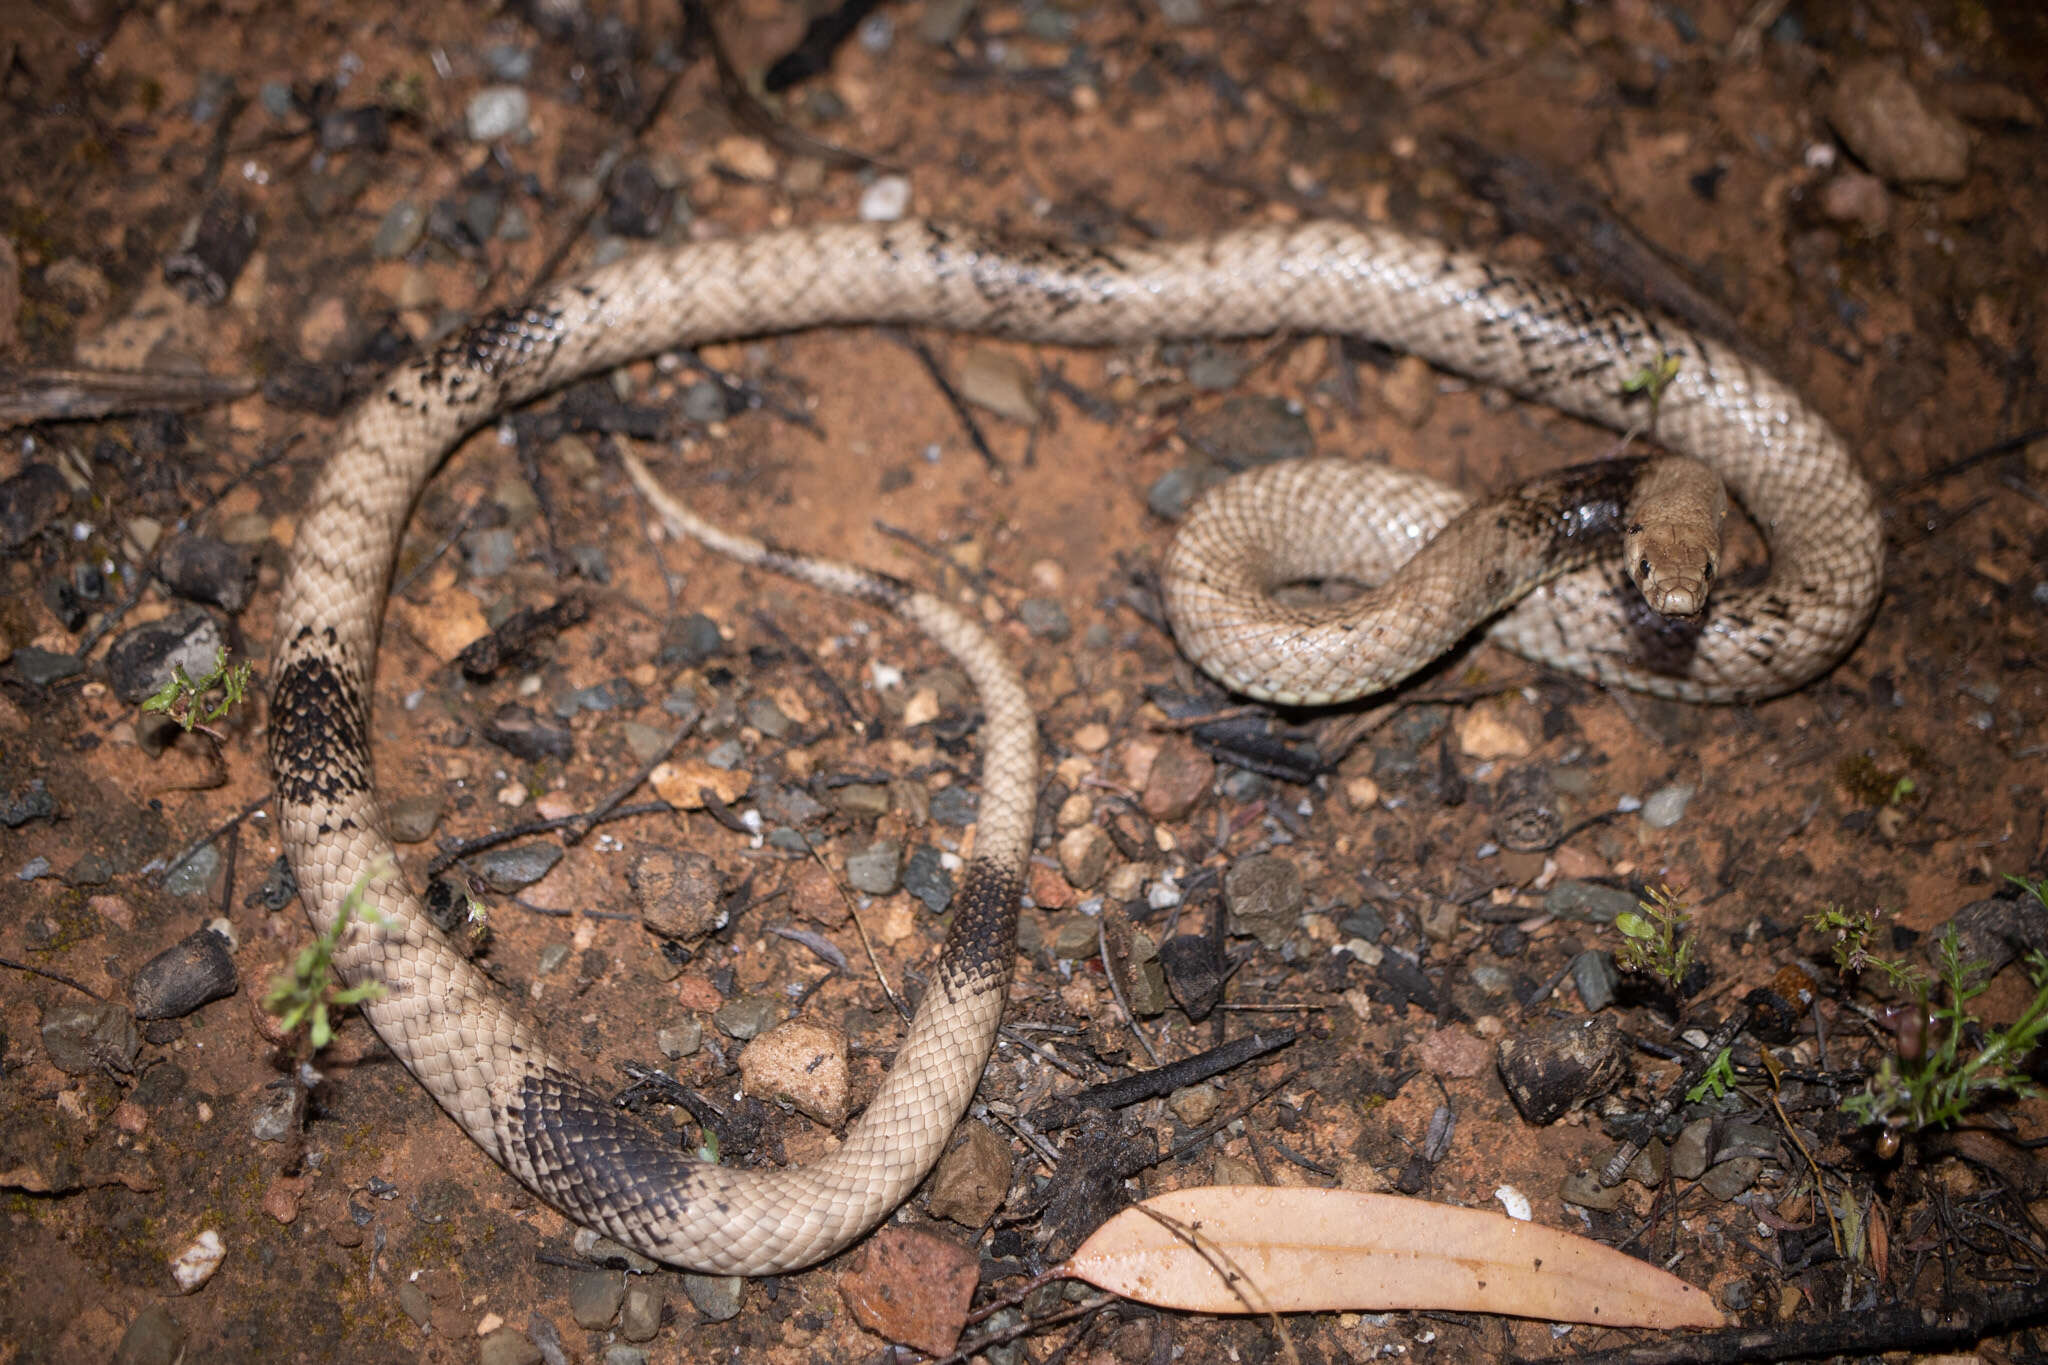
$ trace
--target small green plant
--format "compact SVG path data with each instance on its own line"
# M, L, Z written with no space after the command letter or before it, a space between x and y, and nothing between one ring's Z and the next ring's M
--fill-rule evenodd
M310 1049L316 1053L333 1039L330 1011L384 996L384 987L373 980L344 988L335 985L330 974L333 956L356 918L381 926L384 916L373 906L365 906L364 895L369 879L384 869L380 866L364 873L348 892L333 923L297 954L289 971L277 975L262 1003L265 1010L275 1016L286 1035L307 1024Z
M1624 912L1616 917L1615 926L1624 939L1616 960L1623 970L1658 978L1677 994L1693 963L1698 939L1691 931L1691 918L1679 895L1662 886L1650 890L1649 898L1638 902L1641 913Z
M1698 1103L1705 1099L1720 1099L1733 1088L1736 1079L1732 1064L1730 1048L1722 1047L1699 1081L1686 1092L1686 1102Z
M1637 370L1623 381L1622 392L1626 395L1646 394L1653 406L1660 401L1663 394L1679 373L1681 362L1678 357L1660 352L1652 362Z
M199 730L221 743L223 737L210 726L243 700L253 671L252 663L230 666L228 651L220 649L211 670L200 679L193 680L180 665L174 666L172 675L157 692L141 703L142 711L167 714L186 731ZM208 703L209 694L218 692L219 701Z
M1935 972L1870 953L1867 947L1872 917L1831 907L1808 919L1810 926L1837 933L1836 962L1846 972L1874 967L1912 998L1889 1015L1897 1042L1863 1092L1844 1099L1843 1110L1861 1123L1884 1126L1883 1149L1896 1150L1901 1132L1951 1125L1977 1104L1997 1095L2028 1099L2041 1091L2022 1069L2029 1056L2048 1036L2048 956L2036 951L2025 959L2035 995L2019 1017L2002 1029L1986 1029L1969 1004L1988 987L1987 963L1964 959L1958 933L1950 924L1935 941ZM2048 879L2036 882L2010 877L2048 912Z

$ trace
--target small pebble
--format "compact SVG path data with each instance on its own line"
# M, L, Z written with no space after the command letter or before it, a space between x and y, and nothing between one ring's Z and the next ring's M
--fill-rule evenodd
M880 838L850 854L846 860L847 882L857 891L874 896L883 896L894 892L898 887L903 854L901 842L892 838Z
M1291 860L1276 854L1253 854L1237 859L1225 875L1223 891L1232 933L1256 937L1266 948L1277 950L1294 927L1305 902L1305 892L1300 871Z
M782 1015L785 1007L781 999L768 995L740 995L726 1001L718 1007L713 1016L713 1023L729 1036L742 1041L748 1041L770 1029Z
M477 1365L544 1365L545 1357L539 1347L525 1334L510 1326L498 1326L481 1336L478 1344Z
M212 1229L205 1229L172 1261L171 1268L173 1277L181 1294L191 1294L204 1286L219 1268L226 1255L226 1249L219 1234Z
M1712 1137L1713 1119L1701 1118L1688 1123L1670 1145L1669 1164L1672 1174L1681 1179L1698 1180L1708 1168L1709 1145Z
M790 1020L755 1036L739 1057L743 1091L760 1099L788 1102L819 1123L835 1128L845 1120L849 1106L849 1079L846 1036L834 1028L806 1020Z
M701 1047L703 1032L703 1022L694 1016L688 1016L671 1026L658 1030L656 1036L657 1047L669 1060L677 1060L695 1054Z
M371 253L375 259L383 261L397 260L405 256L417 246L424 235L427 215L416 200L401 197L386 211L372 240Z
M530 101L525 91L515 86L501 85L484 88L471 97L466 107L465 114L468 136L475 142L488 142L522 133L527 129L530 113Z
M737 1276L711 1276L699 1274L685 1274L682 1279L685 1293L702 1317L710 1322L723 1322L737 1316L743 1303L746 1280Z
M1693 783L1680 782L1664 786L1649 795L1644 801L1641 812L1642 820L1653 829L1667 829L1676 825L1683 817L1690 801L1698 789Z
M1072 630L1071 622L1064 608L1057 600L1046 597L1030 597L1020 602L1017 611L1018 619L1034 637L1056 643L1064 642L1070 637Z
M1590 1210L1608 1212L1617 1209L1625 1198L1625 1188L1619 1184L1612 1187L1603 1186L1596 1172L1582 1171L1565 1178L1560 1189L1560 1197L1566 1202Z
M131 1321L112 1357L112 1365L176 1365L185 1358L186 1330L162 1304L152 1304Z
M562 846L544 841L491 850L476 858L474 865L487 887L500 894L509 894L537 882L548 873L563 856Z
M912 195L912 186L908 178L898 175L885 175L878 178L863 191L859 200L858 215L863 222L894 222L904 217L908 210Z
M645 1342L653 1339L659 1330L664 1304L663 1296L655 1289L643 1283L636 1283L628 1288L620 1318L620 1332L630 1342Z
M1545 896L1543 907L1545 912L1566 919L1592 923L1612 924L1619 914L1637 912L1637 897L1629 892L1592 883L1576 881L1560 881Z
M1588 1013L1597 1013L1613 1001L1619 986L1619 975L1611 953L1601 950L1588 949L1578 954L1571 963L1571 973L1574 984Z
M579 1327L589 1331L602 1331L610 1327L618 1313L626 1293L626 1276L617 1270L586 1271L574 1277L569 1288L569 1302L572 1315Z
M920 844L912 847L902 869L902 886L935 914L944 913L952 901L956 888L953 876L944 864L944 856L938 848Z
M977 1230L985 1226L1008 1194L1015 1164L1008 1144L981 1122L969 1121L960 1125L954 1145L941 1159L931 1179L926 1208L930 1214Z
M723 884L716 865L708 855L694 851L679 852L658 846L638 850L628 868L627 878L645 928L666 938L691 942L724 927L728 918L722 904Z
M92 1075L108 1067L124 1073L132 1072L142 1044L128 1009L113 1000L84 1004L55 1004L43 1011L38 1031L47 1057L54 1066L70 1075Z
M1700 1184L1714 1198L1724 1201L1732 1200L1750 1188L1762 1173L1763 1162L1757 1157L1740 1157L1713 1165L1701 1179Z

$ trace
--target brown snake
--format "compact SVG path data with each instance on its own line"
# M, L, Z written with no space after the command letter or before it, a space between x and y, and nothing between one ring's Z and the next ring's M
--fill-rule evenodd
M915 1189L972 1097L996 1033L1011 970L1017 896L1033 823L1037 727L1023 689L991 640L947 604L877 574L790 555L708 527L662 497L669 521L728 553L891 608L931 633L969 672L985 705L983 792L972 859L934 978L881 1089L832 1155L809 1168L749 1171L695 1163L557 1062L519 1013L433 926L397 867L372 788L369 709L378 628L398 537L424 481L458 439L503 409L577 377L662 348L832 324L893 321L1069 344L1310 331L1358 334L1614 427L1642 414L1623 392L1631 376L1673 358L1679 365L1656 415L1659 441L1712 467L1762 530L1773 558L1763 583L1718 592L1703 615L1676 622L1653 616L1609 568L1579 568L1532 595L1493 628L1518 650L1599 679L1694 699L1750 699L1790 689L1831 665L1864 628L1878 593L1882 550L1871 492L1830 427L1784 386L1735 353L1668 320L1582 295L1391 228L1324 223L1254 228L1181 244L1083 248L1019 242L929 223L824 226L684 245L613 264L486 319L384 381L344 425L292 545L273 662L270 746L286 845L314 926L327 929L357 885L381 920L353 925L335 960L344 978L386 988L362 1008L383 1040L468 1134L524 1184L572 1218L662 1260L713 1273L770 1273L813 1263L851 1242ZM1282 550L1353 541L1362 515L1401 559L1461 501L1411 476L1368 471L1363 498L1329 461L1276 466L1214 495L1181 535L1167 568L1195 567L1168 595L1183 647L1232 688L1292 701L1332 698L1387 684L1424 652L1396 640L1401 618L1420 614L1456 640L1470 625L1439 623L1430 587L1372 599L1366 623L1294 620L1276 630L1224 621L1242 579L1215 562L1274 527ZM1361 574L1316 552L1270 556L1257 575ZM1490 566L1453 556L1450 578L1492 575ZM1540 509L1555 530L1578 514Z

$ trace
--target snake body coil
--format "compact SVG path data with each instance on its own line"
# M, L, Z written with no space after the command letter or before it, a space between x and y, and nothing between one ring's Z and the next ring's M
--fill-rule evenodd
M664 1261L712 1273L770 1273L809 1264L847 1245L909 1194L932 1164L977 1086L1002 1010L1035 789L1035 723L1022 689L991 640L944 604L879 575L793 556L707 527L670 502L668 519L727 552L890 607L924 628L961 661L984 697L984 790L972 862L932 985L881 1089L832 1156L810 1167L768 1172L701 1165L616 1109L554 1058L501 994L434 927L400 873L372 790L369 713L377 633L399 533L425 480L458 439L502 410L575 378L662 348L832 324L892 321L1069 344L1313 330L1361 335L1614 427L1640 414L1623 392L1634 374L1677 361L1656 420L1661 443L1711 465L1766 535L1773 564L1761 585L1718 591L1703 616L1674 624L1649 613L1609 569L1578 569L1524 601L1494 629L1518 650L1594 677L1680 697L1734 700L1785 691L1829 666L1858 636L1877 598L1882 550L1872 495L1831 428L1784 386L1736 354L1661 318L1579 294L1394 229L1322 223L1253 229L1177 244L1092 249L1019 242L931 223L813 227L688 245L620 262L489 318L387 379L345 423L291 546L273 662L270 744L285 842L314 926L326 929L356 886L382 922L356 925L335 957L342 976L386 988L362 1009L387 1045L472 1138L534 1192L572 1217ZM1347 671L1394 643L1384 621L1366 629L1321 621L1250 629L1229 618L1214 555L1241 554L1239 531L1260 532L1296 485L1282 539L1296 547L1353 539L1360 515L1381 522L1327 461L1275 467L1239 493L1219 492L1171 555L1193 564L1194 587L1168 587L1182 647L1230 686L1281 699L1312 700L1355 692ZM1391 560L1403 559L1460 501L1410 476L1392 476ZM1283 563L1282 573L1354 573L1319 560Z

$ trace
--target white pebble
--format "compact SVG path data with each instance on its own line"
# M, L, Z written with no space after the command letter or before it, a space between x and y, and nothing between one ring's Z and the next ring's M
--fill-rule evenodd
M471 98L466 107L466 123L469 136L473 141L488 142L526 132L530 111L529 100L525 91L514 86L492 86L479 91Z
M878 178L864 190L859 201L858 214L861 220L871 222L894 222L904 217L910 205L912 187L908 178L898 175L887 175Z
M206 1229L172 1263L172 1273L181 1293L192 1294L209 1281L224 1259L226 1250L217 1231Z
M1504 1185L1495 1189L1494 1196L1501 1204L1509 1217L1518 1221L1530 1221L1532 1214L1531 1206L1528 1198L1513 1186Z

